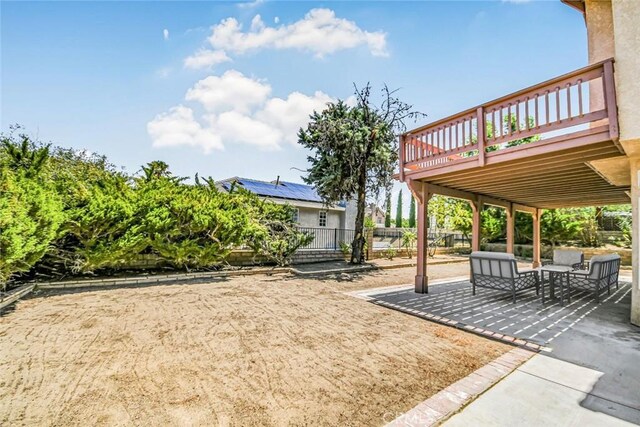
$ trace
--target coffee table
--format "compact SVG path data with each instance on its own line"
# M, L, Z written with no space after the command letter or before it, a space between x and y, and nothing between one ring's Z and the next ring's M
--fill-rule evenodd
M544 305L545 299L545 292L544 288L545 280L545 273L548 274L550 289L550 298L555 298L555 283L556 279L559 279L560 291L561 294L560 299L560 304L564 305L564 290L563 279L566 279L567 288L569 285L569 272L574 270L571 266L555 265L544 265L540 269L542 293L542 302Z

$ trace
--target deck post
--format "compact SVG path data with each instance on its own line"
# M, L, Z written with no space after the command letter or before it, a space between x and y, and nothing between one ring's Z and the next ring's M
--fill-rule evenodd
M427 270L428 256L427 222L428 214L428 202L431 195L428 188L429 184L422 182L410 180L407 183L417 202L417 251L415 285L415 293L428 293L428 274Z
M515 223L515 211L513 207L513 203L508 203L508 206L504 209L506 209L506 231L507 237L506 248L506 252L513 254L514 252L514 245Z
M405 135L400 135L399 138L398 151L399 149L399 177L401 182L405 181L404 180L404 165L405 161L404 157L405 151Z
M541 246L540 244L541 238L540 221L542 210L537 208L536 208L533 214L533 259L532 268L539 268L541 264L540 259L541 261Z
M470 201L472 209L472 251L480 251L481 229L481 213L483 209L483 203L482 199L479 195L476 201Z

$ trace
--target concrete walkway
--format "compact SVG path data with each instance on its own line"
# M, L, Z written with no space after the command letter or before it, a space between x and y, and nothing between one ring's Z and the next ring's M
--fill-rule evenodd
M620 409L620 404L593 394L594 388L603 374L598 371L539 354L535 356L466 407L463 411L449 419L443 425L448 427L465 426L570 426L630 426L640 424L640 411L627 407L623 409L624 414L615 414L612 410ZM609 414L588 409L595 403L610 408Z

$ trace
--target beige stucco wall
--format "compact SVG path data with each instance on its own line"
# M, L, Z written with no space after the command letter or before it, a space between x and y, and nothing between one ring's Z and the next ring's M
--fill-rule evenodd
M620 137L620 142L630 160L629 163L632 188L631 195L633 214L633 281L631 322L640 325L640 143L640 50L640 0L585 0L585 17L587 28L589 47L589 62L594 63L610 57L615 57L615 79ZM601 106L599 102L601 93L590 93L592 108Z
M585 7L586 10L585 17L587 28L589 63L595 63L615 56L615 48L613 36L613 24L612 5L609 0L585 0Z
M611 0L585 0L585 19L587 28L588 50L589 63L593 64L615 56L615 51L612 8ZM589 84L590 97L589 95L590 111L596 111L604 108L604 102L603 87L601 81L594 81ZM590 124L591 127L596 127L604 124L599 121Z
M640 19L640 0L613 0L613 10L614 33L615 47L615 68L616 90L620 131L620 139L629 156L640 156Z
M620 133L620 141L628 156L633 158L630 163L632 180L633 232L633 274L632 309L631 322L640 326L640 193L639 189L640 165L640 85L638 80L640 76L640 0L614 0L612 4L615 51L615 68L616 92Z
M320 209L299 207L299 218L298 222L300 226L307 227L319 227L319 221L318 223L319 213ZM327 224L326 228L341 228L341 218L343 215L343 211L339 211L327 210Z
M632 290L631 317L631 322L636 325L640 325L640 189L639 185L640 181L640 159L635 158L630 161L632 184L631 189L632 211L632 280L633 286Z

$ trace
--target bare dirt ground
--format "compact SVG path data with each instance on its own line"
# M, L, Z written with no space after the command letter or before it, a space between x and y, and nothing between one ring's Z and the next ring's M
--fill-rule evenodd
M206 283L60 292L52 292L19 302L16 308L0 316L0 425L381 425L508 350L505 345L398 313L343 294L347 291L410 283L415 273L411 268L355 274L320 280L284 275L242 277ZM455 276L466 273L466 264L432 266L431 277Z

